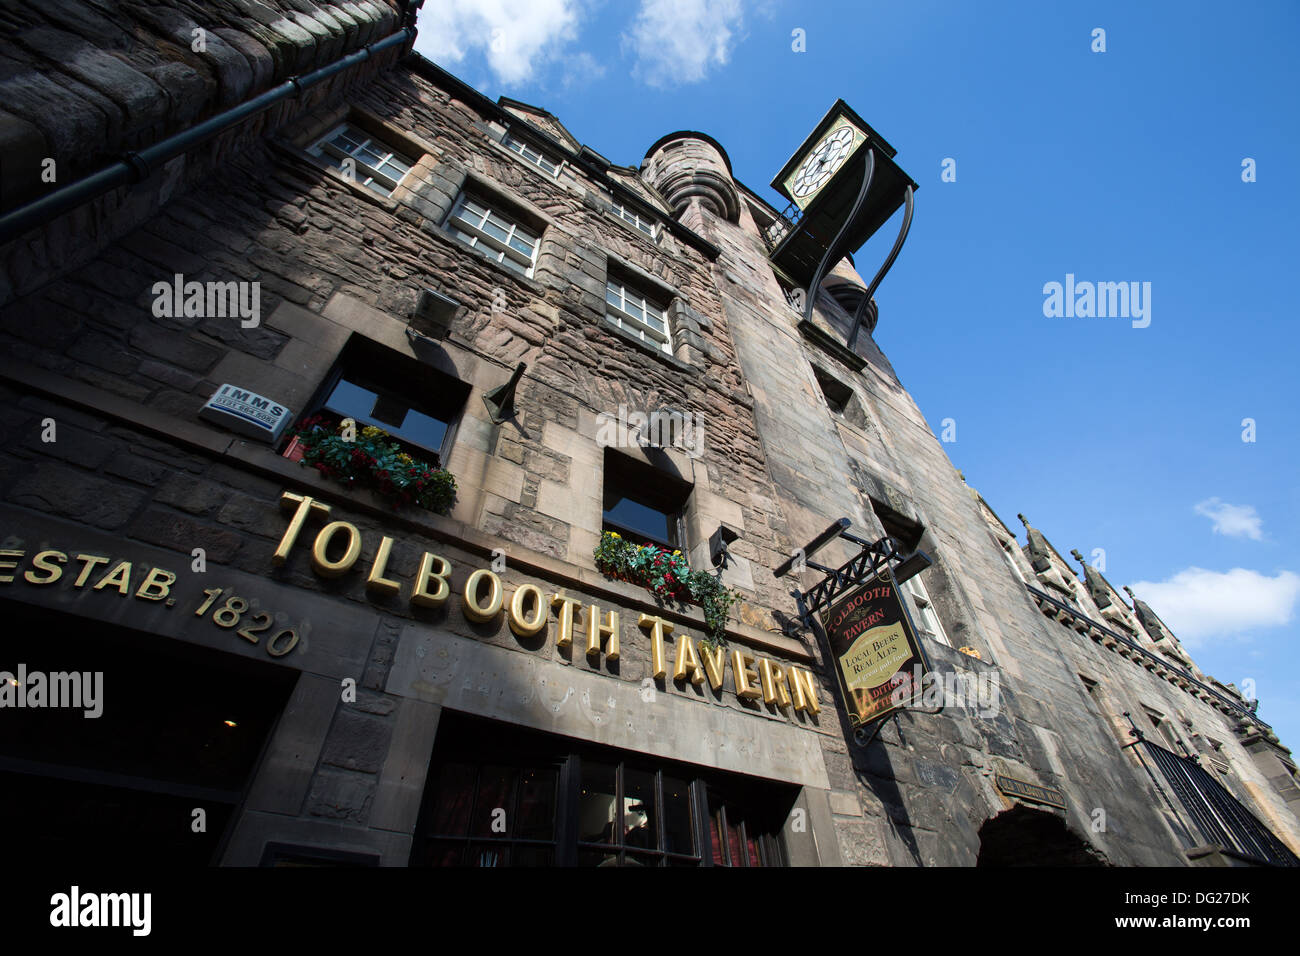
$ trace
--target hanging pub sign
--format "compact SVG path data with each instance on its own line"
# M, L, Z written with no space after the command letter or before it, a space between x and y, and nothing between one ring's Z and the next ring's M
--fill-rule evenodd
M849 592L820 615L835 661L840 685L853 728L858 729L902 707L920 689L916 685L928 670L929 666L892 575L887 572Z

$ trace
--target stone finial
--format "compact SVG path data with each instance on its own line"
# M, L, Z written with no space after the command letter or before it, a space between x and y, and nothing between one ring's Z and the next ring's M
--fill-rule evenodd
M1136 598L1129 586L1125 585L1121 587L1129 596L1131 599L1136 600Z
M1027 519L1024 514L1018 512L1017 517L1027 529L1031 527Z
M1086 565L1085 561L1078 549L1071 549L1070 553L1075 559L1078 562L1082 565Z

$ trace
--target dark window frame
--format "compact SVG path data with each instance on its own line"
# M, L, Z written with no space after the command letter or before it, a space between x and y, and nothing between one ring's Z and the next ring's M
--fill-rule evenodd
M357 421L358 432L366 425L372 424L388 432L393 440L413 457L438 467L445 467L452 451L471 386L449 374L366 338L354 334L341 350L302 417L323 416L341 421L349 416ZM395 433L392 425L370 417L332 407L328 403L339 382L345 380L358 387L373 392L380 398L404 404L407 413L414 410L446 425L441 444L435 449ZM445 393L433 401L418 395L412 398L404 389L418 390L417 381L425 377L424 387L444 386ZM394 377L401 383L396 387L389 383Z
M750 821L754 821L753 843L759 848L758 866L789 866L782 824L797 795L797 786L768 781L757 781L767 792L754 801L753 783L747 778L449 711L443 717L430 765L412 846L410 866L437 865L416 858L436 859L435 850L460 844L460 863L448 865L474 866L471 853L499 846L504 852L500 865L511 865L517 846L549 849L552 866L576 866L584 854L603 854L610 858L597 865L628 865L629 858L645 860L649 866L716 866L710 800L741 814L742 865L750 865ZM505 834L474 834L473 812L479 808L483 767L514 766L518 770L552 766L557 772L551 839L534 839L517 836L511 828ZM614 808L610 843L580 839L579 818L585 764L614 769ZM439 803L439 785L448 766L467 766L477 758L464 834L431 831L444 808ZM628 843L625 815L628 771L652 774L655 800L653 848ZM691 853L668 849L668 820L664 801L664 788L670 779L686 785L686 806L690 814ZM513 820L518 812L519 785L513 787L507 820ZM764 798L769 805L746 807L736 798L744 794L757 804ZM735 865L725 844L721 848L722 865ZM444 743L442 735L448 727L456 737ZM481 727L486 738L473 732Z
M685 528L685 514L692 490L691 485L652 466L606 448L602 481L602 531L614 531L626 539L639 544L649 543L668 550L687 551ZM610 500L611 493L618 493L619 500L626 499L665 515L666 538L659 538L610 518L611 507Z

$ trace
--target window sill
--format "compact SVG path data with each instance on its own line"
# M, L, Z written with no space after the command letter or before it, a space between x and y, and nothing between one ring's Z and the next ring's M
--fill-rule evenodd
M648 344L636 336L611 323L602 316L599 320L602 328L626 342L636 347L643 352L660 360L672 367L684 372L694 372L695 370L691 365L664 351Z

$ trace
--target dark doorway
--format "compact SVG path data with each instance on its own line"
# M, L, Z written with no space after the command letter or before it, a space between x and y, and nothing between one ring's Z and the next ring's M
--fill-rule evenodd
M33 688L36 674L97 674L103 713L88 718L85 708L48 707L0 708L0 815L6 834L6 850L17 859L35 859L54 864L112 864L199 866L214 864L224 836L297 677L295 671L100 622L9 601L0 601L0 670L16 675L22 664ZM193 826L199 808L206 814L205 829L196 833Z
M1069 830L1062 818L1053 813L1018 805L986 821L978 832L981 840L977 866L1104 866L1108 864L1103 855L1084 840Z

